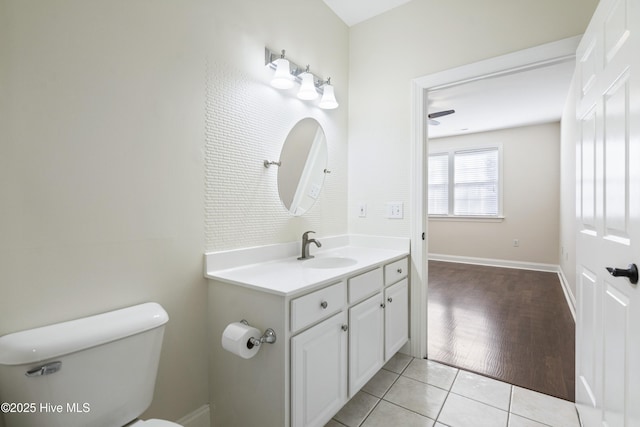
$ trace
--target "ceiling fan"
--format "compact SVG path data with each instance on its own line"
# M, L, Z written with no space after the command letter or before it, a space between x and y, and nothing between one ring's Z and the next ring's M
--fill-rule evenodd
M428 114L429 124L432 125L436 126L440 124L440 122L434 119L441 117L449 115L455 113L455 110L451 109L453 110L445 110Z

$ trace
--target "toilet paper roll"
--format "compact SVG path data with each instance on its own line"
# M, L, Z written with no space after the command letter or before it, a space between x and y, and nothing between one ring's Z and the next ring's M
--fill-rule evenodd
M244 324L240 322L236 322L228 324L222 335L222 345L224 349L245 359L251 358L257 354L259 350L260 346L255 346L249 343L249 339L253 337L259 340L262 334L258 329Z

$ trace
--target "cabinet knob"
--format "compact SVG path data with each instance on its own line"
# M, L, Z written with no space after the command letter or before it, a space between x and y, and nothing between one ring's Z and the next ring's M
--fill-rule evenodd
M322 301L320 304L320 305L322 309L326 309L328 306L328 302L326 301Z
M346 331L348 330L348 326L347 324L343 324L341 327L342 331Z
M385 308L385 304L383 303L381 303L380 306L381 308Z
M402 268L398 268L397 271L398 274L402 274L403 271Z
M393 299L392 301L392 297L388 297L390 298L387 298L387 301L390 303L392 303Z

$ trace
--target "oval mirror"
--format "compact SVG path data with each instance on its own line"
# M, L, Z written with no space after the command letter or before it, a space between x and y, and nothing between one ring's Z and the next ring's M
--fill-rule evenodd
M284 143L280 156L281 164L278 171L278 190L281 201L293 216L300 216L311 208L319 196L324 180L328 154L325 134L319 122L312 118L305 118L300 121L291 129Z

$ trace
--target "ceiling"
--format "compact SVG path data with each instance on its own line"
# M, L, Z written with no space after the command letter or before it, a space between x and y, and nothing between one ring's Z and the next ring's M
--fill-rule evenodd
M453 109L456 113L436 119L440 124L437 126L429 125L428 132L429 138L434 138L556 121L560 119L574 69L574 61L567 61L562 63L481 79L467 83L430 91L428 97L428 113ZM402 5L411 0L323 0L347 25L351 26Z
M574 69L574 60L569 60L561 63L479 80L428 92L428 113L446 110L455 110L454 114L434 119L441 123L436 126L429 124L428 131L429 138L433 138L522 126L556 121L560 121Z
M412 0L324 0L328 7L332 9L349 27L380 14L406 3Z

